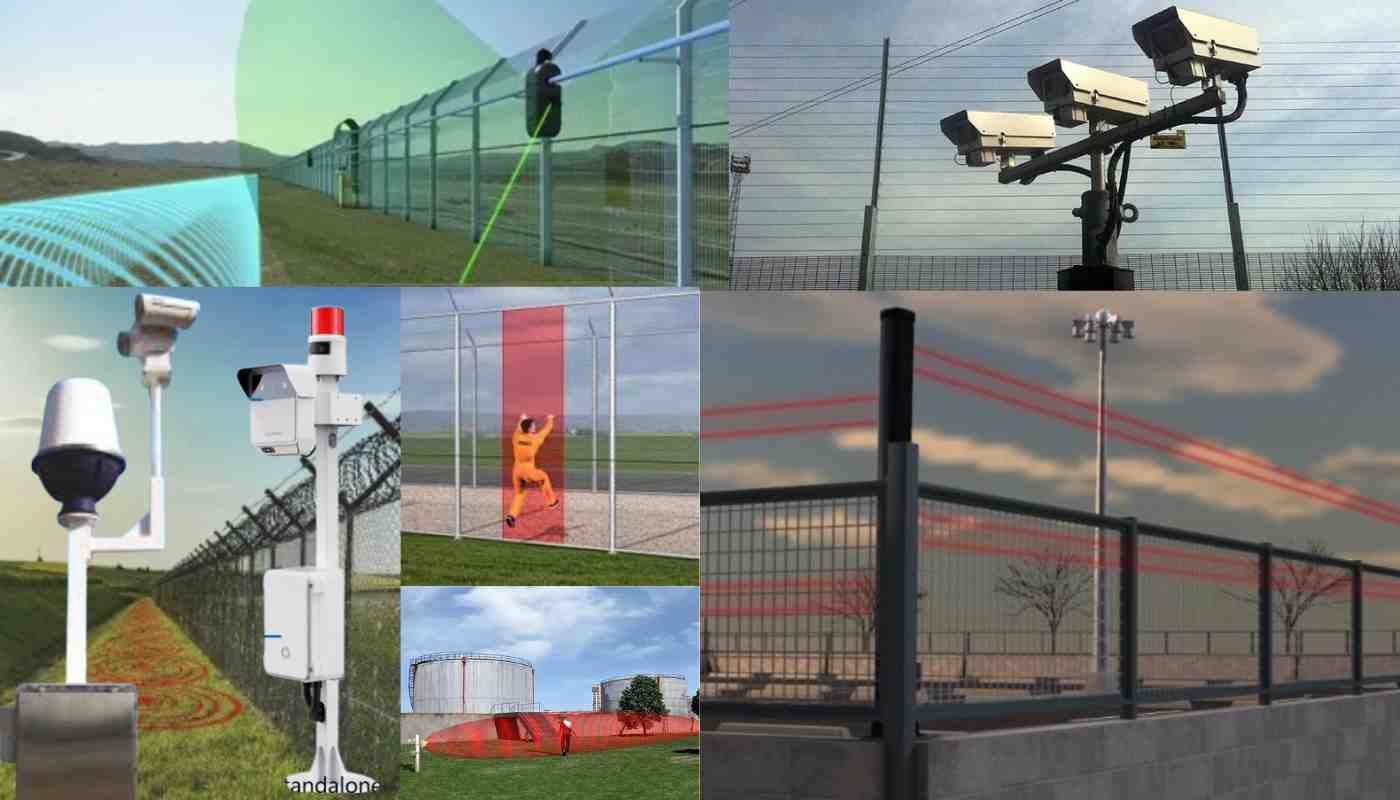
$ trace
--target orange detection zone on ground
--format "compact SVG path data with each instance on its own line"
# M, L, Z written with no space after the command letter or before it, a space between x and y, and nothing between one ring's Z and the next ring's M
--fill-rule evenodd
M225 724L242 714L243 705L237 698L210 685L209 667L187 653L171 629L172 624L148 597L136 602L120 621L114 635L93 650L89 656L89 679L96 683L129 683L138 687L139 727L141 731L182 730Z
M561 724L565 718L572 724L573 733L570 754L588 753L669 742L698 734L698 722L692 717L667 716L647 721L644 730L639 721L626 714L611 712L538 712L498 714L490 718L463 723L431 734L424 746L435 755L463 758L511 758L560 756L562 751Z

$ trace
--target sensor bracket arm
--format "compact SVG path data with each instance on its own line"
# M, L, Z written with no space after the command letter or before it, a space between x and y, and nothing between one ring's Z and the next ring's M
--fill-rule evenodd
M1168 129L1191 122L1196 115L1221 106L1225 103L1224 92L1217 87L1211 87L1200 95L1152 113L1141 119L1111 128L1031 159L1023 164L1003 169L998 174L999 183L1007 184L1043 175L1097 150L1101 151L1119 143L1138 140Z
M1064 164L1045 171L1048 172L1069 172L1081 175L1092 180L1092 173L1089 169L1076 165L1068 164ZM1030 185L1040 175L1032 175L1020 180L1021 185Z
M1218 118L1204 117L1194 117L1186 122L1194 124L1221 126L1234 122L1242 116L1247 104L1247 73L1230 82L1236 88L1237 94L1236 107L1227 115Z
M156 551L165 549L165 497L163 471L162 409L163 387L161 383L148 384L150 409L149 415L151 472L149 495L149 512L121 537L90 537L87 545L88 553L118 551L127 552Z

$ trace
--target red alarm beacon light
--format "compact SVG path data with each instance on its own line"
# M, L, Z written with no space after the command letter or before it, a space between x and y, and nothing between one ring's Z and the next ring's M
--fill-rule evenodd
M344 308L332 306L321 306L312 308L311 315L311 335L344 335Z

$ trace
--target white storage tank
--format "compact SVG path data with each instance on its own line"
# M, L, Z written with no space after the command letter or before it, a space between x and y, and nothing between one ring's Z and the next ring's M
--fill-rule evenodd
M438 652L415 657L410 662L410 699L414 713L471 713L486 714L514 711L536 710L534 665L524 659L500 654L461 652Z
M689 716L691 697L684 677L679 675L653 674L646 674L647 677L655 678L659 683L664 701L670 714L678 716ZM594 693L596 710L618 712L622 694L630 685L636 674L605 680L596 685Z

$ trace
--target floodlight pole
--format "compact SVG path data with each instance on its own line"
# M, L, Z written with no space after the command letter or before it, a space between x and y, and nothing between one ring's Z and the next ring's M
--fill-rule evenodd
M873 270L878 222L878 196L880 181L884 126L886 107L890 41L887 36L883 42L881 79L872 180L871 201L865 208L862 236L857 289L863 291L868 288L869 276Z

